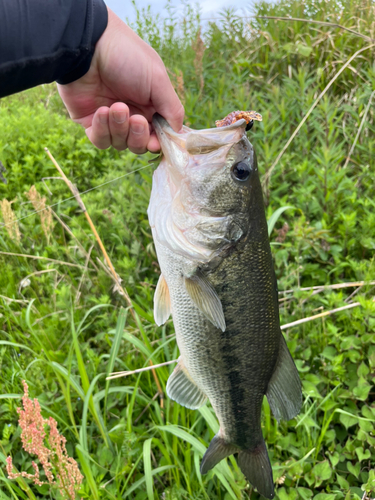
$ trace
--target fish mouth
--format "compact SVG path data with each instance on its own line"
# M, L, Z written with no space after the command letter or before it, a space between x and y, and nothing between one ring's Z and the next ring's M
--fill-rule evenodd
M163 137L165 134L164 130L173 130L168 123L160 114L156 113L153 116L152 120L152 124L157 136L160 143L162 143L163 139Z
M166 120L159 113L153 115L152 123L160 144L162 152L166 156L169 163L180 164L182 161L185 165L188 160L188 155L197 155L211 153L223 147L239 142L246 133L247 124L246 120L242 119L232 124L226 126L201 130L193 130L183 125L181 133L175 132Z
M183 126L183 133L179 133L175 132L164 117L157 113L155 113L152 119L152 124L160 144L162 152L167 159L168 163L177 167L177 169L183 168L189 162L188 153L186 149L186 138L190 130L188 127Z
M153 114L152 122L153 126L158 136L162 134L164 129L169 129L173 131L172 127L170 126L165 118L158 113Z

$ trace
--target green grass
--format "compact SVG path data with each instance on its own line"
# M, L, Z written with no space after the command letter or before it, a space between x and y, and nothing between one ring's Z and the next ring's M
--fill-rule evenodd
M151 371L108 382L104 379L110 371L129 370L178 358L172 322L159 329L152 320L152 299L159 271L146 214L154 165L147 162L152 156L136 157L133 153L95 150L79 127L69 121L53 84L0 100L0 159L7 168L8 185L0 184L0 199L15 200L12 206L19 221L21 243L13 242L4 227L0 227L0 252L44 257L44 260L0 254L0 462L10 453L18 470L32 471L31 458L22 450L16 409L20 404L23 378L29 385L31 397L38 397L45 417L52 416L67 439L68 452L77 459L85 479L78 497L100 499L215 499L260 498L247 485L233 456L205 476L199 475L200 458L219 426L209 405L193 412L159 396ZM265 196L279 289L294 291L279 298L282 324L359 301L361 306L288 329L284 333L303 380L304 406L298 418L278 425L264 402L263 429L277 482L277 499L331 500L363 498L364 488L372 499L375 492L374 420L375 416L375 305L372 286L306 292L299 288L374 279L375 219L374 187L375 163L374 104L365 112L375 85L374 47L364 50L335 80L274 168ZM342 28L313 23L267 19L258 16L285 16L340 24L370 38L375 38L375 9L372 1L284 1L274 4L259 3L254 8L255 19L244 20L224 11L221 20L206 24L202 36L206 49L201 59L195 55L200 22L198 13L187 4L184 18L160 21L146 11L140 13L135 29L159 51L185 104L187 123L196 128L208 127L234 109L253 109L263 114L263 123L256 123L249 136L257 152L261 173L267 172L313 103L351 56L372 42ZM81 192L91 190L82 197L136 308L135 320L115 288L89 227L63 182L43 179L57 174L44 152L46 145ZM32 485L28 480L9 481L4 467L0 467L0 499L59 498L57 491ZM39 218L24 193L34 184L59 217L47 242ZM156 371L164 392L173 364ZM350 160L346 161L362 121L363 126Z

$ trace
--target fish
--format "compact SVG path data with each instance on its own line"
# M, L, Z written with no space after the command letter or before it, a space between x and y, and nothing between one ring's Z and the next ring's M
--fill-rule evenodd
M246 135L247 122L244 118L218 128L195 130L186 126L177 134L161 115L153 116L153 126L161 146L163 157L154 173L148 215L161 272L154 296L154 316L156 324L163 325L172 314L180 357L167 383L166 390L168 397L189 409L197 409L209 400L220 424L219 432L215 435L202 459L200 472L204 475L223 459L233 454L238 454L238 464L247 479L265 498L275 497L272 470L261 428L261 408L265 394L275 418L289 420L299 413L302 403L301 384L299 374L280 329L277 282L274 271L256 154Z

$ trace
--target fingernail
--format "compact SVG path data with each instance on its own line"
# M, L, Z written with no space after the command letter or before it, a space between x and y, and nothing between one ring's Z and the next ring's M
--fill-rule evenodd
M107 122L107 115L105 114L99 114L99 122L102 124L106 124Z
M119 124L124 123L126 119L126 112L116 111L113 113L114 119L114 121Z
M133 133L137 134L141 134L144 133L145 128L144 125L138 124L134 124L131 129Z

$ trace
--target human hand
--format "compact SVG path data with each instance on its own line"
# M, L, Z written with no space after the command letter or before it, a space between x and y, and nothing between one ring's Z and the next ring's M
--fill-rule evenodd
M119 150L129 149L136 154L141 154L148 150L154 152L160 150L160 145L151 124L153 114L157 112L165 118L177 133L181 128L184 116L184 109L172 86L163 63L158 54L137 35L108 8L108 26L97 43L89 71L81 78L67 85L58 85L58 91L73 120L83 126L90 141L101 150L112 146Z

